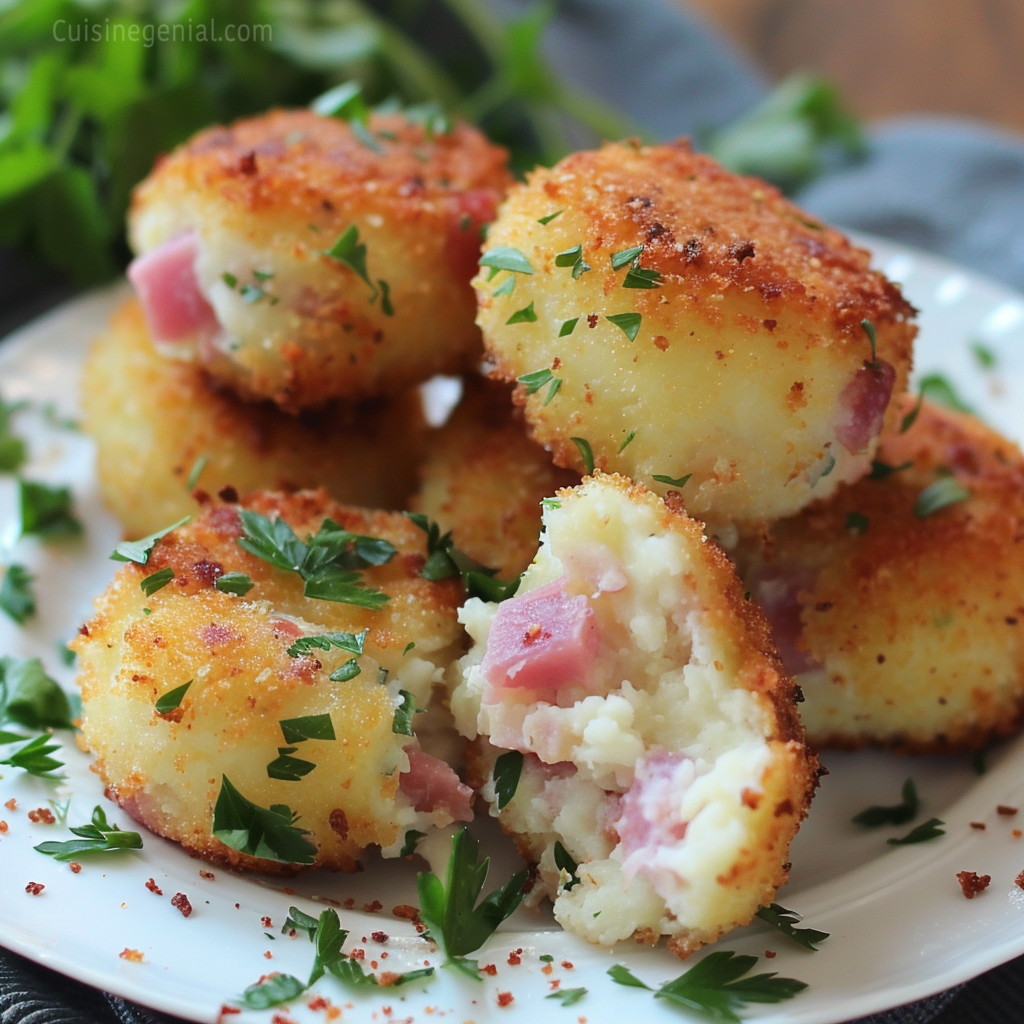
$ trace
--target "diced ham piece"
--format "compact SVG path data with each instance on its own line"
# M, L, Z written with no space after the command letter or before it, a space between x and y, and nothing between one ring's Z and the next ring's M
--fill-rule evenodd
M848 452L854 455L865 450L873 438L880 432L885 414L890 401L896 377L895 369L889 363L880 360L873 363L865 363L857 372L841 393L839 400L842 416L836 427L836 437Z
M491 628L481 668L490 692L484 695L484 703L496 703L494 691L505 689L527 689L551 695L562 685L570 683L587 684L596 654L598 640L593 611L584 595L568 596L565 592L565 577L499 604Z
M472 792L470 787L462 783L455 771L447 763L411 745L404 748L410 763L409 770L400 775L399 788L410 800L416 811L425 812L443 811L454 821L473 821L473 813L471 804Z
M793 567L785 568L779 567L755 580L748 580L755 598L761 606L771 626L774 641L785 670L793 676L820 668L820 664L802 643L801 603L799 597L801 591L809 591L813 586L816 574L810 569Z
M675 846L684 839L687 827L680 810L683 795L695 778L695 765L685 754L654 748L637 765L633 784L619 799L619 816L612 824L619 838L624 873L629 880L639 871L649 875L655 872L658 850L667 846Z
M493 189L479 189L462 193L454 197L453 209L446 239L447 261L453 272L468 282L476 271L481 249L480 228L495 219L499 196Z
M214 311L200 290L194 267L199 248L198 238L194 232L188 232L135 259L128 267L127 274L139 296L153 340L159 344L193 340L197 336L210 337L220 329Z

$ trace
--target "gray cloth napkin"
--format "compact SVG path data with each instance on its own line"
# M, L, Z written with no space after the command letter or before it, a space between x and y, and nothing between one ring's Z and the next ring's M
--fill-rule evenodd
M877 234L931 251L1024 290L1024 141L974 124L938 118L894 121L871 133L870 153L860 164L830 174L805 190L797 200L827 221ZM549 61L567 81L607 99L658 138L694 135L729 123L763 97L767 83L755 69L698 20L669 0L564 0L544 44ZM0 949L0 1024L169 1024L173 1018L141 1008L67 979ZM1013 1024L1020 1020L1024 992L1024 957L954 990L865 1019L865 1024ZM38 286L32 290L32 269L8 253L0 258L0 310L10 324L47 301L41 290L54 285L36 271ZM488 0L503 15L522 14L531 0Z

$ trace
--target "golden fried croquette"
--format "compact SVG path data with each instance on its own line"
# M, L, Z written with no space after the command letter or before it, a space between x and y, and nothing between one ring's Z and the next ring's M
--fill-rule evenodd
M548 374L562 383L553 399L520 383L516 392L536 439L549 448L558 465L620 472L657 491L680 490L689 512L716 526L788 515L867 471L894 387L902 390L911 363L912 309L894 286L869 268L869 254L785 200L778 191L759 180L732 175L682 142L652 147L618 144L570 155L552 169L539 169L509 195L491 229L475 282L486 344L501 376L510 381L528 374ZM869 322L877 338L877 353L862 322Z
M926 402L908 431L883 435L875 476L838 491L831 499L772 526L762 546L747 542L737 553L744 578L769 615L782 656L807 697L800 710L812 743L823 746L883 745L918 752L974 748L1019 729L1024 715L1024 588L1024 458L1016 446L972 418ZM910 413L914 399L904 396L902 413Z
M357 134L346 121L302 110L280 111L205 130L160 162L134 193L128 231L138 259L128 271L144 301L156 341L167 354L196 358L213 375L245 397L272 400L292 412L336 398L355 399L397 392L436 373L471 366L481 350L471 280L479 251L479 227L491 219L498 201L510 182L505 153L465 123L442 133L398 115L372 115L365 132Z
M578 482L578 475L554 466L548 453L530 439L520 417L515 416L509 387L479 378L466 380L463 397L450 419L429 438L427 455L420 469L421 485L410 506L437 522L444 531L452 530L455 546L478 562L497 570L500 578L511 579L524 571L537 551L541 526L541 500L562 487Z
M622 477L598 475L558 494L559 507L545 508L545 539L516 596L497 606L471 598L459 614L475 644L462 661L451 704L459 731L476 743L471 757L475 781L501 823L540 870L537 891L553 899L555 917L563 927L595 943L610 944L631 936L647 943L669 934L671 948L682 957L750 919L787 878L787 849L809 804L818 762L803 741L792 680L781 672L762 613L746 598L730 562L683 511ZM497 791L507 784L509 751L522 754L519 784L500 810ZM499 754L505 757L501 785L493 772ZM565 873L575 861L577 884Z
M109 328L95 343L84 367L81 389L85 428L96 441L98 475L103 499L130 538L147 535L198 509L187 484L195 468L200 468L193 485L212 495L229 485L241 493L261 488L291 491L321 485L337 500L377 508L401 508L414 485L416 466L423 449L426 428L417 391L413 390L392 400L379 399L357 407L336 403L299 417L287 415L269 403L245 403L214 384L195 366L162 357L153 348L138 301L131 300L116 310Z
M425 534L401 514L350 509L332 502L323 491L286 496L259 492L239 504L219 505L158 541L145 565L126 564L96 603L96 612L73 643L79 659L84 718L82 735L110 796L148 829L181 843L192 854L237 867L289 872L302 863L354 871L361 851L372 843L397 856L407 833L470 818L469 791L450 768L420 749L413 707L425 708L445 666L458 654L461 631L455 618L461 593L456 580L431 582L418 576L425 560ZM263 809L286 804L314 847L305 860L287 851L279 858L226 844L212 834L215 806L225 790L224 777L245 799ZM305 597L303 578L241 548L243 542L276 548L287 565L299 559L284 524L336 568L363 564L354 555L352 534L378 539L354 541L373 563L387 557L385 541L398 550L384 563L360 568L363 601L372 587L388 596L380 609ZM189 683L178 707L159 711L156 701ZM291 646L308 637L329 635L342 642L342 647L325 642L302 651ZM141 583L162 572L171 580L147 596ZM252 588L236 597L220 587L246 589L230 573L247 575ZM329 716L329 731L299 722L312 716ZM254 514L256 527L243 526L243 517ZM323 572L311 574L325 587Z

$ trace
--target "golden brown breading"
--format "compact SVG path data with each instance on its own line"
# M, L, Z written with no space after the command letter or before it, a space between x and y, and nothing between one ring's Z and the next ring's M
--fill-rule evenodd
M691 517L624 478L599 474L557 494L560 505L546 508L544 540L515 597L497 606L470 599L459 614L475 644L459 664L451 701L457 727L471 742L470 775L503 827L539 870L534 893L553 899L555 917L566 929L603 946L630 937L646 943L670 935L669 946L680 958L750 919L787 879L787 852L816 786L817 759L807 746L795 707L796 689L778 661L763 614L745 595L731 563ZM522 752L522 770L514 793L499 811L493 771L499 754ZM576 861L578 884L565 887L556 842Z
M484 565L498 570L499 578L510 579L522 573L536 554L541 528L541 500L578 481L578 475L554 466L548 453L529 438L520 417L515 415L509 387L477 378L465 380L463 397L449 420L429 438L427 455L420 469L421 486L410 507L431 517L444 531L451 530L456 547Z
M715 524L761 520L787 514L867 471L893 387L902 391L911 362L912 309L894 286L869 268L869 254L805 214L760 180L735 176L681 142L663 146L605 145L600 151L575 153L551 169L537 170L509 194L488 234L488 251L508 246L524 254L533 273L482 269L475 282L481 309L478 319L499 374L508 381L546 369L563 384L550 403L545 388L528 397L522 383L515 392L537 440L551 448L556 463L585 471L580 441L589 445L596 468L624 473L661 493L680 488L688 511ZM871 321L877 336L877 358L861 321ZM690 477L684 486L654 479Z
M197 460L206 459L195 485L212 495L231 485L240 493L261 488L289 491L322 485L336 500L386 510L402 507L414 485L416 467L424 447L426 428L418 392L413 389L391 400L377 399L356 407L339 403L294 418L268 403L246 403L215 385L195 366L160 356L153 347L137 300L129 300L116 311L106 332L96 340L84 367L81 388L84 425L97 444L97 469L102 497L129 537L147 536L199 508L186 485Z
M994 738L1017 731L1024 719L1024 588L1024 457L1015 445L972 418L926 402L908 431L884 435L877 460L895 471L879 479L866 479L795 516L773 525L761 545L747 544L738 553L742 574L772 619L779 647L807 697L800 710L812 742L822 746L883 745L911 751L944 751L981 747ZM922 516L922 494L931 487L951 498L970 495ZM901 412L909 413L915 400L904 395Z
M211 834L213 810L224 776L248 799L263 808L286 803L317 848L315 865L354 871L360 852L369 845L400 846L405 830L452 820L442 805L417 811L408 781L415 778L418 739L394 732L393 721L404 690L425 708L445 666L458 652L462 636L455 617L461 590L454 580L431 582L418 576L425 560L425 535L403 515L346 508L330 501L322 491L287 496L259 492L238 505L219 505L158 541L145 565L126 564L96 603L96 612L76 639L84 711L83 742L96 756L96 768L112 797L143 825L205 858L238 867L290 872L294 866L235 851ZM382 610L304 597L302 580L241 548L241 507L289 524L303 540L329 518L348 531L388 540L398 551L386 564L361 570L365 583L390 596ZM335 648L292 657L287 650L300 637L342 632L357 635L366 630L362 656ZM329 714L337 739L289 742L280 721ZM269 777L268 765L291 747L291 755L317 766L296 782ZM243 597L222 592L215 584L227 572L246 573L254 585ZM179 708L163 715L154 708L157 698L190 681ZM140 587L142 579L169 568L174 579L147 597ZM355 656L359 672L334 681L329 676ZM457 777L446 767L442 773L459 796Z
M479 250L479 226L491 219L498 200L511 181L503 151L465 123L439 134L398 115L374 115L368 123L379 153L360 140L345 121L302 110L279 111L203 131L162 161L135 192L128 224L135 252L147 254L185 232L197 233L199 253L194 266L199 288L214 309L224 333L211 341L177 341L167 348L181 354L193 351L212 374L245 396L271 399L292 412L336 397L357 398L397 392L436 373L470 367L481 347L470 280ZM349 264L325 254L354 225L365 250L366 283ZM256 284L268 297L252 302L240 289Z

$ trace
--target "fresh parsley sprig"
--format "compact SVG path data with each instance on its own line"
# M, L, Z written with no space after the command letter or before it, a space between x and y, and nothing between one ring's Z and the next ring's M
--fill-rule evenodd
M0 761L0 765L8 765L19 768L36 777L53 780L62 779L64 776L55 772L65 764L49 755L60 749L60 744L51 743L49 735L42 734L35 737L22 747L19 748L8 757Z
M654 990L622 965L615 964L607 973L618 984L653 991L655 996L697 1012L717 1021L741 1024L737 1011L749 1003L771 1004L787 1001L808 987L796 979L778 977L774 971L743 978L758 962L757 956L739 955L732 951L720 951L710 954L679 977Z
M453 967L479 979L476 962L468 959L467 955L477 950L516 909L524 896L523 888L528 877L526 869L518 872L477 904L488 872L489 858L479 859L480 845L464 827L452 839L452 852L444 882L430 871L417 874L417 886L423 919L430 928L430 937L441 946L446 958L444 965Z
M20 517L20 532L21 536L34 535L44 540L61 540L80 536L83 531L82 523L74 515L71 489L64 486L52 486L42 483L18 478L18 498Z
M759 919L772 926L804 948L813 951L818 951L817 943L822 943L831 934L816 929L795 927L803 916L774 902L768 906L762 907L758 910L756 915Z
M39 658L25 659L7 656L0 658L0 722L10 722L29 729L74 729L71 704L67 696L56 681L47 675Z
M369 630L365 628L361 633L357 634L346 632L336 632L306 636L294 641L287 650L287 654L293 658L311 654L314 650L328 651L335 648L360 656L364 653L364 643Z
M305 838L310 832L295 826L296 816L287 805L275 804L268 809L260 807L243 796L223 774L221 787L214 809L212 835L231 848L248 855L288 864L313 864L318 849Z
M911 845L937 838L945 834L945 830L939 827L945 824L942 820L934 817L917 826L904 836L889 838L886 844L893 845Z
M28 456L28 451L26 441L14 432L12 422L13 414L21 408L21 403L11 403L0 398L0 472L7 473L15 473L22 467Z
M120 852L127 850L138 850L143 848L142 836L137 832L121 830L116 824L109 824L102 806L96 805L89 824L69 829L73 834L80 837L76 840L44 842L34 847L35 850L62 862L72 861L83 855Z
M12 563L5 569L0 589L0 609L20 626L36 612L36 602L32 587L34 578L23 565Z

